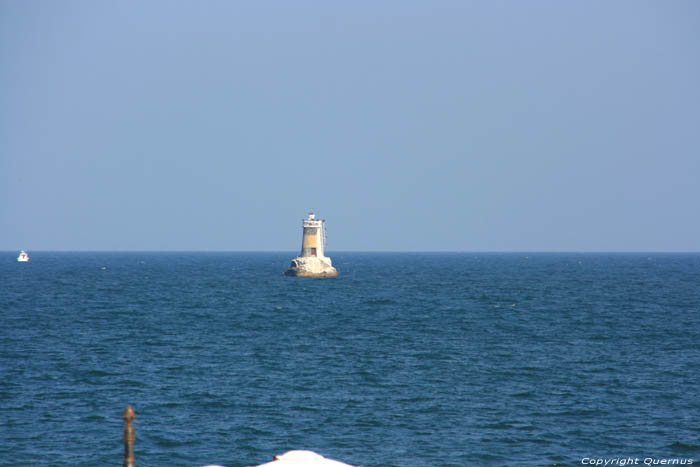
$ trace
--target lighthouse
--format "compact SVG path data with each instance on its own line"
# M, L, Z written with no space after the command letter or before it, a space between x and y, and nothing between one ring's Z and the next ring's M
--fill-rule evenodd
M332 265L331 259L325 256L325 221L317 219L313 211L302 221L303 229L302 244L300 256L292 260L290 267L285 273L286 275L302 277L338 277L338 272Z

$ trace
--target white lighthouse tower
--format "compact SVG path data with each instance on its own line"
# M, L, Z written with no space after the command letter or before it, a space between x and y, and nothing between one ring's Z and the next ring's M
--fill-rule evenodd
M303 220L303 232L301 254L293 260L289 268L285 273L287 275L303 277L338 277L338 272L332 265L331 259L325 256L325 221L316 219L314 212L308 214L308 218Z

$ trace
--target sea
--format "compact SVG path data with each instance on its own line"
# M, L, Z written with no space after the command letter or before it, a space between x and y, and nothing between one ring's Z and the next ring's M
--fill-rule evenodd
M356 467L644 465L700 465L700 254L622 253L331 253L339 278L297 278L282 275L297 252L30 252L30 263L17 263L17 252L0 253L0 466L115 466L123 463L123 412L128 404L135 408L136 466L254 466L292 449L308 449Z

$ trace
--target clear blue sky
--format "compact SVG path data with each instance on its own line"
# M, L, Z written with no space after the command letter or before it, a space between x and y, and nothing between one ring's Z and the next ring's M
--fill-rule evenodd
M700 251L700 1L389 1L383 2L273 1L64 1L0 0L0 250L298 250L301 239L300 221L311 208L328 223L330 255L333 250L466 251Z

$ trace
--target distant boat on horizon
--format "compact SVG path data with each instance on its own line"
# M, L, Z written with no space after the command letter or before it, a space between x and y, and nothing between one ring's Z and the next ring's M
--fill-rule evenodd
M28 262L29 260L29 255L23 250L22 249L17 259L18 262Z

